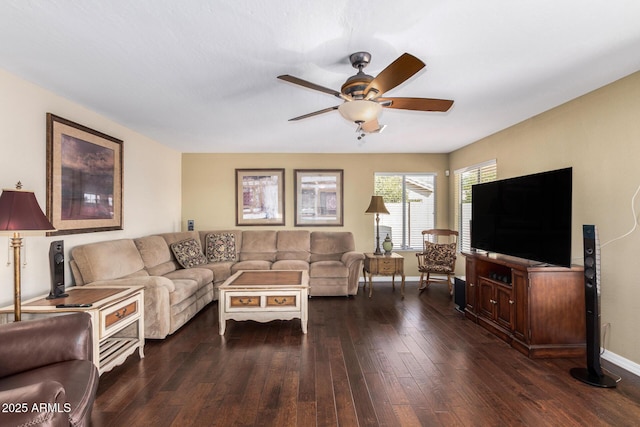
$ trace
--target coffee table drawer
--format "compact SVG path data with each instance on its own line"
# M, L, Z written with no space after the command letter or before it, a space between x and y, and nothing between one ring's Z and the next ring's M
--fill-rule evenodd
M260 296L250 296L244 295L242 296L230 296L229 301L229 308L246 307L253 307L260 308Z
M249 311L261 311L300 310L300 292L268 290L260 291L227 292L225 295L226 303L224 309L227 313Z
M268 295L266 299L266 307L293 307L297 306L297 295Z
M143 304L139 295L135 295L112 306L100 311L101 323L100 334L100 338L102 338L109 335L109 332L115 328L120 328L124 325L132 322L140 318L140 309Z

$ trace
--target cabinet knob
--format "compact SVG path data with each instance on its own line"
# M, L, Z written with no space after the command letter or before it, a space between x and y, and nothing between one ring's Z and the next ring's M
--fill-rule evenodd
M474 287L475 285L473 283L469 283L470 288L471 287Z
M497 301L492 299L490 299L490 302L495 305L496 303L497 305Z
M509 300L509 304L513 305L515 302L514 300Z

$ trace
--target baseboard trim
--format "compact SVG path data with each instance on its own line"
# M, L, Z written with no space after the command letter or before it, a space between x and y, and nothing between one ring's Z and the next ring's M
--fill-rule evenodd
M602 353L601 357L615 365L628 371L639 377L640 377L640 365L632 361L607 350Z
M373 276L372 278L373 282L387 282L391 283L392 281L392 277L390 276ZM405 282L415 282L419 281L419 276L406 276L405 278ZM395 277L395 282L397 283L401 283L401 276L397 275ZM360 278L360 279L360 284L364 283L362 278Z

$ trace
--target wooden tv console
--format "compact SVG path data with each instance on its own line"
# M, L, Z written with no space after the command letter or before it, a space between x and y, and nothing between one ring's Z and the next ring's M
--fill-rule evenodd
M586 353L586 327L583 266L567 268L550 266L540 266L533 262L517 258L493 254L473 253L463 253L466 259L466 298L465 315L508 343L514 348L531 358L574 357L584 357Z

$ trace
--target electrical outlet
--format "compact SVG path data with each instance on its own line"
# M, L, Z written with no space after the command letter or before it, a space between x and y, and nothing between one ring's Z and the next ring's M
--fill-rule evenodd
M188 220L187 223L188 227L188 231L194 231L194 220Z

